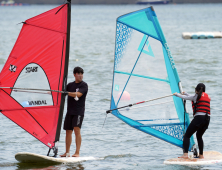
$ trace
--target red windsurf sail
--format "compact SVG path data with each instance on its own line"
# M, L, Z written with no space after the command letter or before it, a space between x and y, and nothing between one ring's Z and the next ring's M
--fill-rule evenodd
M65 89L68 69L70 30L70 22L71 4L69 2L25 21L17 40L0 74L0 112L25 130L50 148L54 148L55 144L59 139L61 128L61 124L65 99L65 95L61 93L55 92L20 90L16 91L12 88L25 88L42 89L63 91ZM9 88L2 88L4 87L11 87Z

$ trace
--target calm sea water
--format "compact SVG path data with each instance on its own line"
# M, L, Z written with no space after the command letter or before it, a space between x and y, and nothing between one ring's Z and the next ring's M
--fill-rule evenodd
M18 152L31 152L46 155L48 148L5 117L0 114L0 170L24 169L61 170L78 169L82 170L101 169L168 169L172 170L181 169L222 169L222 164L185 167L187 166L164 165L163 160L179 156L182 152L181 149L153 137L130 127L112 115L108 115L104 128L102 129L103 122L105 117L105 111L109 109L114 55L115 33L115 21L118 16L133 11L147 7L135 5L103 6L104 5L92 6L72 6L71 44L69 68L69 77L68 81L73 81L72 69L76 66L81 66L85 69L84 80L89 84L89 92L87 97L85 117L82 129L82 139L81 156L91 156L104 158L103 160L82 162L83 163L56 165L52 166L19 164L13 156ZM204 136L205 150L213 150L222 152L222 110L221 106L222 96L222 39L194 40L183 40L181 34L186 31L222 31L222 4L201 4L193 5L186 4L182 5L166 5L154 6L158 18L174 58L177 68L184 90L192 94L197 83L202 82L206 84L207 90L212 99L212 114L210 126ZM15 7L0 7L0 70L2 69L15 42L21 28L22 24L16 24L56 6L45 5L43 6L32 5L33 6ZM65 149L65 133L62 129L59 148L59 153L62 154ZM187 108L191 114L191 106L188 101ZM70 152L75 153L74 142Z

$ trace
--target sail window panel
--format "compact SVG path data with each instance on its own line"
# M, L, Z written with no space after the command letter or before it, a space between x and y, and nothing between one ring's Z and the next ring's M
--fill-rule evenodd
M144 125L152 125L154 124L159 125L163 125L169 123L182 123L179 121L180 120L176 118L177 116L172 107L174 107L173 105L173 101L168 103L163 102L155 103L156 105L152 105L155 104L152 102L151 102L148 104L142 104L140 105L144 107L134 109L130 107L131 108L125 109L119 109L120 114L121 114L140 123ZM153 120L151 121L144 121L146 120ZM123 104L123 102L119 103L122 104ZM163 103L164 104L159 104L159 103ZM150 105L152 106L147 106Z
M16 81L14 85L14 87L19 88L28 88L32 87L34 89L45 89L50 90L50 87L48 79L46 74L42 68L37 64L33 63L31 63L26 66L22 71ZM16 91L12 91L11 96L12 97L19 103L24 107L42 106L46 106L53 105L52 95L51 92L36 91L18 90Z
M119 109L119 112L125 116L131 118L129 119L137 120L146 120L155 119L152 121L147 122L141 121L143 125L149 123L153 124L172 123L179 122L179 121L176 110L174 104L173 97L167 97L142 104L130 107L129 109ZM120 99L118 106L119 107L147 100L152 99L171 94L171 90L169 84L165 82L157 81L149 79L142 79L138 77L131 77L125 89L126 94L122 95L123 99ZM118 98L119 98L119 94L117 93L113 93L115 103ZM152 105L147 107L143 107L143 106ZM128 95L130 95L130 99L129 97L127 98ZM159 123L154 123L157 121ZM132 108L137 108L135 109Z
M113 89L112 93L114 98L115 104L117 107L117 104L124 89L127 85L126 85L129 78L129 75L115 73L114 79L113 82ZM124 99L126 95L125 94L122 98L121 96L122 100L126 100ZM126 91L125 93L127 93Z
M141 50L142 52L138 61L133 72L135 74L162 79L168 81L168 77L166 69L166 65L165 63L163 51L161 42L151 37L148 37L147 41L145 43L145 40L147 36L145 34L144 36L141 40L140 47L138 47L138 50ZM143 45L143 49L142 47Z
M158 78L165 80L168 80L164 58L162 46L161 42L155 39L135 30L127 27L122 24L117 24L117 40L116 44L115 63L115 71L119 71L119 73L130 73L133 71L134 74L142 75L151 77Z

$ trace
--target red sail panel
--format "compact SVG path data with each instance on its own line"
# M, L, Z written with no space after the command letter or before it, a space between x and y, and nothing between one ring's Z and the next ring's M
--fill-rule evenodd
M67 3L64 7L64 5L58 7L39 15L29 19L25 21L26 23L34 25L45 28L61 32L66 33L67 29ZM59 11L62 10L63 12ZM58 22L59 21L61 22Z
M12 51L7 61L0 74L0 87L11 87L45 89L49 89L62 91L64 72L66 51L67 33L68 4L65 4L32 18L27 20L24 24ZM0 89L0 109L3 114L28 132L46 145L51 148L54 147L55 138L60 108L61 98L61 93L51 92L53 93L34 93L18 91L16 92L9 89Z

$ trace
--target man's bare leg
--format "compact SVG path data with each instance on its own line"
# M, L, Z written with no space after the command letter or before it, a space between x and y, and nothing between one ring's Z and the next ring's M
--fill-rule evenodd
M80 128L78 127L74 127L75 138L76 144L76 151L74 155L71 156L73 157L79 157L80 148L81 146L81 137Z
M66 151L63 155L59 155L62 157L66 157L66 153L69 153L70 152L70 148L72 141L72 130L66 130Z

